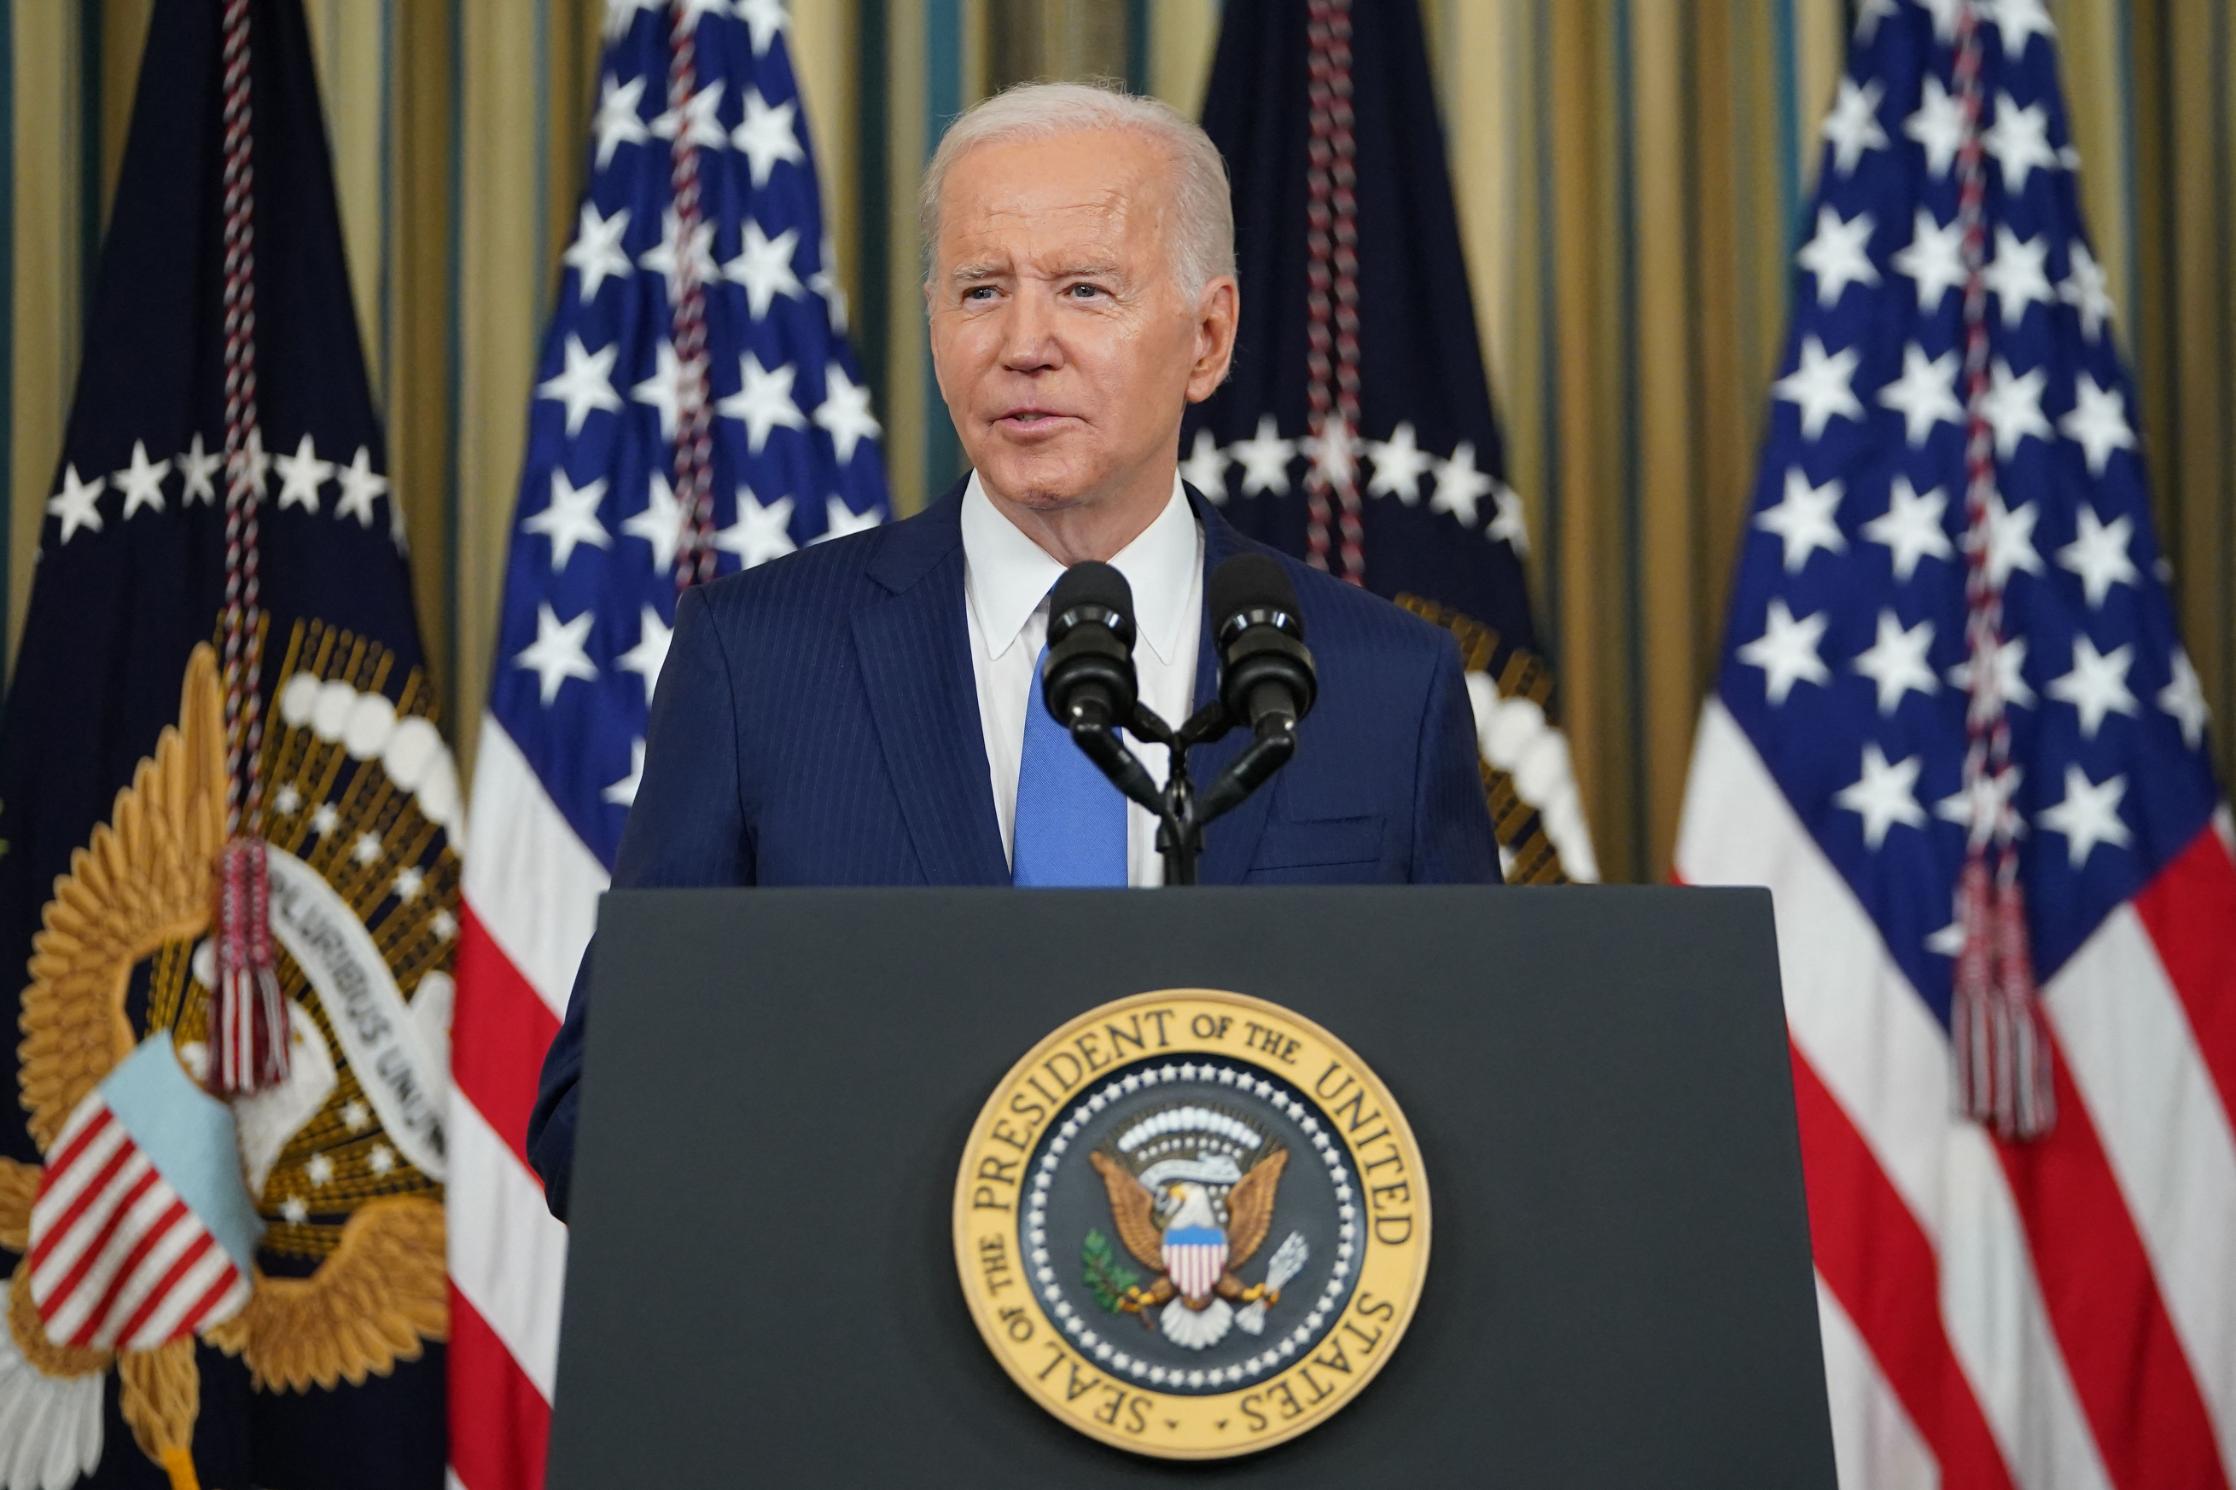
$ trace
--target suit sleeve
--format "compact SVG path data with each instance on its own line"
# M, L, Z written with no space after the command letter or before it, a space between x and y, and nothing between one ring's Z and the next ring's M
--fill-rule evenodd
M1413 883L1503 883L1497 845L1481 775L1472 712L1456 644L1449 634L1439 632L1428 686L1415 780L1414 848L1409 877Z
M660 676L650 717L642 778L621 839L612 886L622 888L751 884L755 869L750 825L744 803L733 681L718 629L702 591L691 590L680 598L671 646ZM544 1183L546 1199L555 1217L567 1218L587 1016L589 972L596 948L594 939L580 964L564 1022L545 1058L527 1136L528 1155Z

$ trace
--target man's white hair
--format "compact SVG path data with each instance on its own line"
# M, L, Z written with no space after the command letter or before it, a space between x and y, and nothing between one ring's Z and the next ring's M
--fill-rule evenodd
M955 119L943 136L923 179L919 218L929 280L936 257L943 185L953 163L975 146L1002 141L1041 139L1090 130L1131 130L1148 136L1167 150L1172 168L1176 234L1168 252L1177 283L1187 295L1197 295L1212 278L1236 273L1233 214L1225 163L1203 128L1160 100L1126 93L1114 86L1088 83L1031 83L1014 86L977 104Z

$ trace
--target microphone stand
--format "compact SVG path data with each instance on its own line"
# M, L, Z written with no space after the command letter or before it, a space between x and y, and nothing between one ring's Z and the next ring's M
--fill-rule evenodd
M1237 722L1216 698L1175 730L1139 701L1124 727L1140 739L1168 748L1168 777L1161 791L1113 725L1080 711L1068 726L1076 743L1124 795L1156 815L1159 824L1154 844L1163 860L1167 886L1195 885L1205 825L1232 810L1263 784L1295 753L1295 720L1276 714L1263 720L1236 760L1199 797L1187 767L1187 751L1224 736Z

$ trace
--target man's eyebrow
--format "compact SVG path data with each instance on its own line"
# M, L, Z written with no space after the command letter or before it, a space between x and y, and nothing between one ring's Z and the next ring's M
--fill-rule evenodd
M950 280L956 283L978 283L999 278L1008 273L1007 267L987 262L966 262L956 265L950 272Z
M1119 276L1121 272L1119 265L1114 261L1106 258L1085 258L1077 260L1060 261L1053 277L1071 278L1080 277L1110 278Z

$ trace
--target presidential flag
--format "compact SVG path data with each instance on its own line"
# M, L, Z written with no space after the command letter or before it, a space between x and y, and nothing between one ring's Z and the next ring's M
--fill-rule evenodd
M1182 474L1238 527L1451 629L1461 649L1491 810L1509 882L1595 880L1597 870L1565 738L1553 717L1553 676L1532 622L1522 564L1527 547L1521 500L1505 480L1505 460L1477 335L1419 14L1412 1L1353 6L1350 0L1228 0L1202 119L1232 176L1242 312L1230 381L1184 422Z
M0 955L7 957L6 1119L0 1119L0 1261L14 1280L0 1351L0 1490L125 1486L437 1487L442 1483L445 1313L441 1196L459 795L413 617L400 518L360 350L305 22L297 0L230 0L155 6L0 740ZM238 1042L213 1048L219 990L244 991Z
M2122 361L2107 278L2084 234L2052 23L2040 0L1869 0L1859 8L1795 262L1793 304L1718 674L1700 725L1675 866L1689 882L1766 884L1774 890L1835 1440L1844 1484L1902 1486L2218 1487L2236 1475L2236 1142L2236 877L2206 750L2206 706L2173 624L2170 564L2153 528L2135 391Z
M882 521L889 507L876 423L845 330L780 3L612 0L584 191L534 389L505 585L495 675L478 745L455 1037L453 1132L459 1177L451 1192L452 1472L466 1490L514 1490L541 1485L555 1361L566 1231L548 1215L523 1145L541 1059L560 1022L641 771L650 699L667 649L679 589Z

